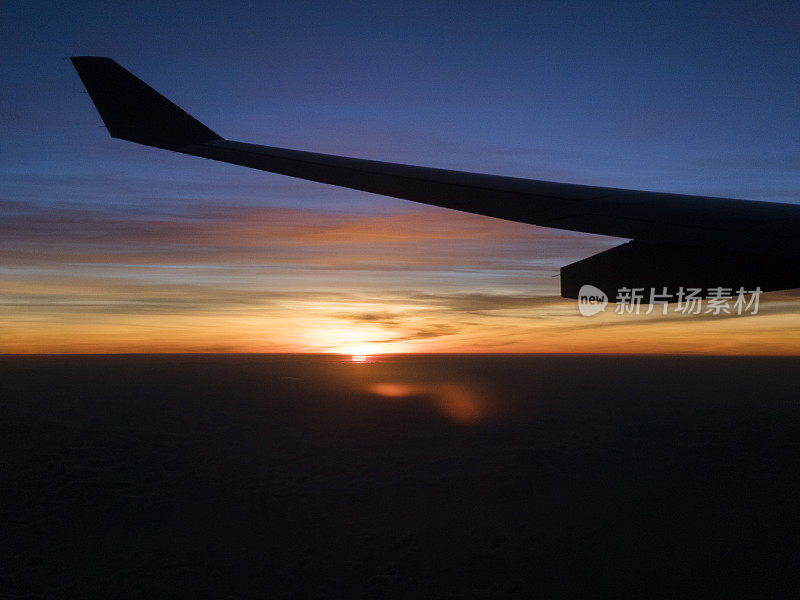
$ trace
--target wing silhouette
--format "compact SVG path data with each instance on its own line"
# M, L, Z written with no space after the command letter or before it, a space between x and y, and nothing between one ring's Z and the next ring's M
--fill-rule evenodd
M564 297L577 298L580 287L587 283L613 294L619 288L667 289L673 300L680 287L702 289L705 296L711 288L778 290L800 286L800 238L800 209L798 205L598 187L447 170L286 149L225 140L109 58L84 56L70 58L112 137L182 153L314 181L492 217L554 228L627 238L631 241L561 269L561 292Z

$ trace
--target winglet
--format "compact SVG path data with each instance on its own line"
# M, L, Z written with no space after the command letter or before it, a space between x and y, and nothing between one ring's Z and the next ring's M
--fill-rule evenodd
M189 145L223 138L109 58L105 57L82 56L70 58L111 136L117 138L159 148L173 150Z

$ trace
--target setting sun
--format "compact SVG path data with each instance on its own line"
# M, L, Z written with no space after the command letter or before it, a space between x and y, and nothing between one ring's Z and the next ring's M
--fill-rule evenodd
M361 363L370 362L373 357L382 353L382 352L378 345L374 344L364 344L362 345L354 346L347 349L344 353L351 355L350 362L357 363Z
M369 356L383 353L379 346L375 344L364 344L347 348L342 352L345 354L349 354L353 356Z

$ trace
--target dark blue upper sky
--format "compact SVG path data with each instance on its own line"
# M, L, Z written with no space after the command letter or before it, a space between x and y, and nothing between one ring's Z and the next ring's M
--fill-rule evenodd
M580 3L544 2L317 3L9 2L2 8L2 195L47 202L91 199L99 181L115 187L118 202L148 179L156 196L215 193L205 184L240 185L238 196L259 199L258 184L282 185L286 180L147 150L107 139L66 57L78 54L109 55L228 138L389 160L536 178L756 199L794 201L800 188L800 11L796 3ZM297 184L287 184L274 199L295 204ZM333 192L327 198L361 198L358 194ZM368 200L397 207L396 201Z

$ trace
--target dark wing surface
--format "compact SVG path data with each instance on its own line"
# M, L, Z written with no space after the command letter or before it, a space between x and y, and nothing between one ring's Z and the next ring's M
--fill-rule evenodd
M716 287L774 290L800 286L800 238L800 209L798 205L587 186L439 169L285 149L226 140L117 64L106 57L73 57L72 62L112 137L204 158L373 193L508 220L561 229L627 238L632 241L561 269L562 296L576 299L581 286L588 283L605 291L613 298L620 287L661 288L695 287L705 290Z

